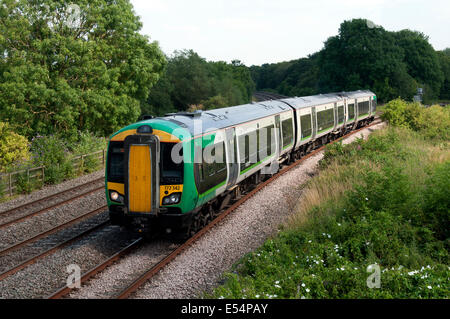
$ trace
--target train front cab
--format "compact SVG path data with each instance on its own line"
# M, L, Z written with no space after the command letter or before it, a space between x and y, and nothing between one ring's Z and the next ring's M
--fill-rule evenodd
M175 164L171 159L172 148L180 141L173 142L164 141L160 141L160 136L149 133L139 133L139 128L135 131L129 131L128 135L120 142L113 138L109 145L106 171L107 177L107 193L110 219L112 224L126 226L130 229L149 234L168 227L185 227L191 214L182 213L180 208L183 190L184 163Z

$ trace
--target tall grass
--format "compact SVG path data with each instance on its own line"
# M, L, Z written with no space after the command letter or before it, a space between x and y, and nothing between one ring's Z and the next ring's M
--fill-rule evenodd
M302 196L294 214L277 237L269 240L255 252L247 255L234 267L235 273L225 274L226 282L208 296L234 298L448 298L450 294L449 276L450 224L450 150L447 135L442 133L450 122L444 117L439 129L422 125L414 126L410 123L420 123L415 116L422 117L422 109L398 121L401 125L388 127L372 134L367 141L360 140L348 145L335 144L328 147L320 164L320 173L302 187ZM381 268L380 288L370 288L367 283L370 274L367 270L369 265L377 265Z

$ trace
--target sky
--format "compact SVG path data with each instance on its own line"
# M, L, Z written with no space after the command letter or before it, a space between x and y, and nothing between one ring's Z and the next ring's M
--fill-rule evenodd
M360 18L367 19L389 31L398 31L404 29L419 31L430 37L429 41L436 51L450 47L450 1L446 0L317 0L302 1L298 0L131 0L136 14L140 16L143 26L141 33L149 36L152 41L157 41L164 53L171 55L174 50L191 49L209 61L223 61L230 62L235 59L240 60L248 66L287 61L303 57L321 50L328 37L337 35L340 24L345 20Z

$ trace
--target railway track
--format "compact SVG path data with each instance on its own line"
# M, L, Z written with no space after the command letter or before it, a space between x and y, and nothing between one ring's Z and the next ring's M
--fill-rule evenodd
M10 252L18 249L26 245L34 242L40 239L55 233L60 230L68 227L89 217L93 216L102 212L106 210L107 206L106 205L101 207L84 214L83 214L68 221L55 227L28 238L19 242L20 243L13 244L7 247L0 250L0 257Z
M0 219L7 219L12 216L21 215L21 216L1 222L0 225L0 229L7 227L14 224L25 220L37 215L42 214L52 209L62 206L80 198L84 197L100 190L105 189L103 185L95 187L95 188L61 201L60 200L53 204L50 203L59 197L63 197L80 191L80 189L88 188L94 186L100 182L105 182L103 177L92 181L54 194L10 209L2 212L0 212ZM21 213L25 212L36 206L42 205L44 203L44 207L22 215Z
M14 274L22 269L53 253L73 243L83 237L107 226L110 224L109 221L104 221L103 223L97 224L82 232L66 240L61 243L31 257L27 259L23 262L8 269L1 273L0 274L0 281Z
M163 268L189 247L236 209L263 188L290 170L294 168L310 157L321 151L328 145L339 141L345 138L357 133L362 130L382 122L377 118L373 123L351 132L331 142L312 151L300 159L283 168L277 173L262 183L258 184L255 188L226 208L216 218L181 245L177 246L174 250L152 266L148 271L146 271L129 285L117 294L114 298L123 299L127 298L140 288L146 282L154 276ZM82 275L81 280L82 284L103 270L141 245L142 241L140 238L114 255ZM57 299L62 298L70 293L72 289L66 286L48 296L49 299Z

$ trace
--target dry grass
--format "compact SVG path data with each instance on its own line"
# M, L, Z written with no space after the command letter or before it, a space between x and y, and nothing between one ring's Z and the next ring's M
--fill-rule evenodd
M336 206L340 203L339 199L348 191L353 189L356 184L360 183L360 175L369 170L374 171L379 171L381 167L369 159L356 157L355 162L345 165L339 164L336 160L330 164L315 177L308 182L303 189L301 197L295 208L296 213L287 222L287 228L296 228L304 223L308 217L308 212L324 203L331 204L330 209ZM374 138L385 136L393 132L398 136L401 144L401 151L407 154L408 160L404 161L399 160L397 164L402 166L404 172L412 178L419 181L423 181L427 176L427 172L426 167L432 167L437 164L445 162L450 160L450 148L448 143L444 142L440 142L434 145L416 133L402 128L388 127L375 132L370 136Z

